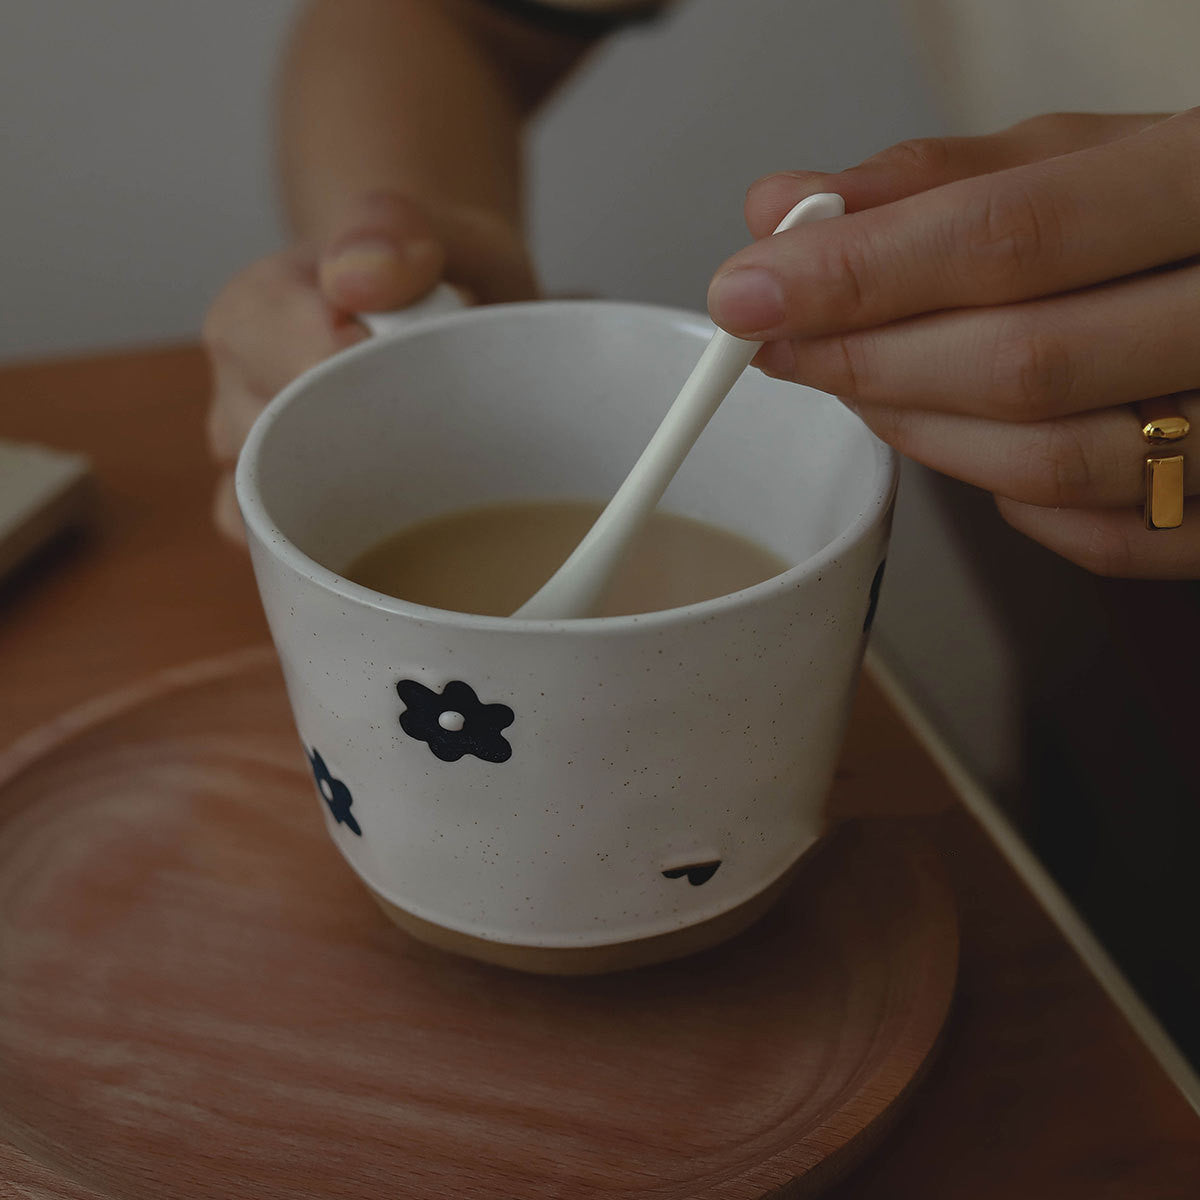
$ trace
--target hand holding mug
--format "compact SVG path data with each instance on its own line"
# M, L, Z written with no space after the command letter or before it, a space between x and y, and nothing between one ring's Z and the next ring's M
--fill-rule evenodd
M251 425L270 399L303 371L368 336L354 314L399 309L419 300L442 278L454 283L467 298L483 302L530 298L537 291L522 236L497 217L480 211L445 206L436 212L392 193L362 197L323 246L297 245L257 261L237 275L217 297L205 321L204 342L211 362L213 391L208 423L210 447L225 470L218 486L215 507L216 522L225 533L240 540L243 535L233 491L233 465Z

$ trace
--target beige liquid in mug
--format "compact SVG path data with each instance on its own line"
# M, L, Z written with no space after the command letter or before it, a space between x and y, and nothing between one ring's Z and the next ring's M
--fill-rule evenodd
M602 511L601 503L544 501L490 506L452 513L419 523L391 535L358 557L343 574L356 583L407 601L458 612L500 616L512 614L543 585L577 545ZM614 616L662 610L718 597L757 584L786 570L788 564L765 548L730 532L691 518L658 511L652 514L615 577L599 615Z

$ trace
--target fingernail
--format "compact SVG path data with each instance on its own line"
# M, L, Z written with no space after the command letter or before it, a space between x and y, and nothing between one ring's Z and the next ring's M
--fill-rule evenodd
M755 356L754 365L768 375L781 378L791 378L794 371L794 353L788 341L776 341L765 344Z
M392 272L400 265L401 255L393 243L381 240L371 240L352 243L341 248L326 257L321 264L322 283L344 283L366 278L373 282L376 277Z
M708 297L709 312L716 324L735 334L746 335L769 331L782 323L785 316L785 300L782 288L773 274L765 269L757 267L736 267L715 277L710 287Z

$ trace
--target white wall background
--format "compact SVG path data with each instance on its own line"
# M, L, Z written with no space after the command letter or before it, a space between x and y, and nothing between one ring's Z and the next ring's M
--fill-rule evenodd
M276 48L297 0L43 0L6 6L0 33L0 240L5 282L0 338L0 360L194 335L207 301L236 268L278 243L271 179L270 97ZM656 27L623 35L596 55L548 111L532 138L534 238L548 286L698 306L711 268L746 239L740 209L746 183L784 165L837 168L915 131L930 132L938 123L900 19L889 0L689 0Z
M275 49L293 0L41 0L6 4L0 23L0 266L0 361L166 338L194 338L207 301L235 268L272 245L277 236L270 193L268 100Z
M0 322L0 361L195 336L206 304L232 272L280 240L271 197L269 100L276 49L294 0L43 0L6 6L0 48L0 252L4 283ZM545 282L553 290L643 299L700 308L711 269L746 240L740 207L747 182L784 166L836 169L906 136L936 132L941 127L905 23L890 0L690 0L656 27L624 34L596 55L542 118L532 136L532 231ZM924 475L908 473L875 639L984 778L1001 781L1015 758L1013 690L1005 647L977 583L963 570Z

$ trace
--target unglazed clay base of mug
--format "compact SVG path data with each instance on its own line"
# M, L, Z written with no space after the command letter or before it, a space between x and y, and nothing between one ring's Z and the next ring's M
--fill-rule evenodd
M433 947L502 967L544 975L592 975L634 969L677 959L712 948L744 931L762 917L787 890L806 859L813 853L811 849L778 880L747 902L706 921L660 935L618 943L578 948L551 948L495 942L436 925L398 907L368 888L384 913L403 931Z

